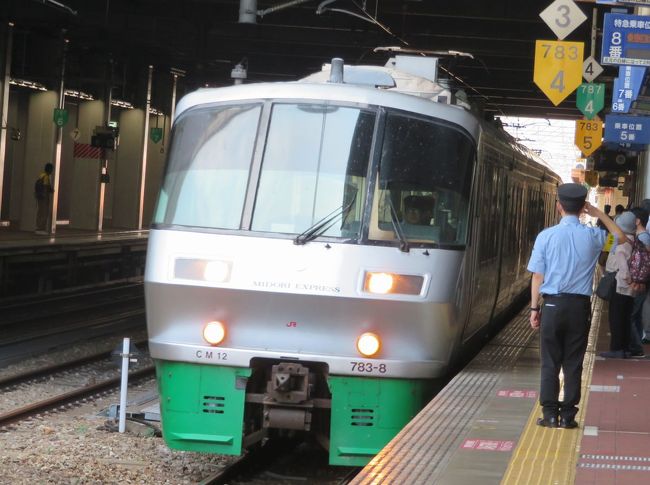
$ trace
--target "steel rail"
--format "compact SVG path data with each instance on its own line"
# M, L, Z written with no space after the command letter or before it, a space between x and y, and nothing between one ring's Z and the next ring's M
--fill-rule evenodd
M119 386L122 377L118 376L98 383L82 387L66 393L27 405L5 413L0 414L0 427L6 426L13 423L20 421L28 417L58 408L62 408L71 403L77 402L94 394L104 392L108 390ZM129 379L139 379L153 375L156 372L154 366L148 366L129 373Z

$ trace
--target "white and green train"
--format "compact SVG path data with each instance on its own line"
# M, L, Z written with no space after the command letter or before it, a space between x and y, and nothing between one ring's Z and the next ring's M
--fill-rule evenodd
M554 219L554 200L559 177L493 123L482 121L467 108L453 103L454 95L436 79L436 59L397 55L384 67L349 67L336 60L321 72L298 82L252 84L200 90L182 98L177 109L163 185L149 237L145 285L150 350L157 367L164 438L171 448L233 455L268 436L297 432L310 432L328 449L331 464L364 465L429 401L431 380L444 374L471 342L481 338L530 283L525 267L537 231Z

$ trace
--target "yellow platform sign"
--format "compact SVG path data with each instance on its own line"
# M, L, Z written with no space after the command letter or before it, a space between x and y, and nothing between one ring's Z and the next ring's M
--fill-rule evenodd
M582 68L584 52L584 43L580 42L554 41L548 40L537 40L535 49L534 82L556 106L573 92L582 82Z
M597 117L592 120L583 119L576 121L575 138L575 144L585 156L589 156L601 146L603 133L603 122Z

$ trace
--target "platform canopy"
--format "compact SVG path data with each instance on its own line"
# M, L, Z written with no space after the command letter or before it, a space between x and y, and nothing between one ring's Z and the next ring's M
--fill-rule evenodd
M56 89L61 55L61 35L69 39L67 86L101 98L108 77L115 96L138 105L144 99L146 70L150 64L155 67L153 105L168 111L172 67L184 71L179 94L203 86L221 86L231 83L231 72L239 62L247 68L247 82L295 80L318 70L333 57L340 57L350 64L366 63L383 65L389 54L374 51L376 47L387 46L456 53L442 57L443 76L451 77L454 88L464 90L470 99L497 115L501 114L553 118L578 118L582 115L575 107L575 93L555 107L533 82L535 39L557 40L557 36L540 17L540 13L551 4L552 0L464 0L442 1L416 0L285 0L4 0L0 8L3 21L14 23L12 76L40 82L50 89ZM609 7L581 1L578 6L588 18L564 40L585 42L586 56L591 50L592 11L596 9L598 27ZM608 66L598 80L609 85L618 72Z

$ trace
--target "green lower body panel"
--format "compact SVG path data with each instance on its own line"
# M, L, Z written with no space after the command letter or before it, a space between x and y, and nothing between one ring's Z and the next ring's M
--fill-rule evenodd
M242 433L245 399L245 388L246 378L250 376L251 370L244 368L204 365L157 360L156 367L160 397L160 406L164 438L169 447L175 449L237 455L242 452Z
M422 409L429 397L430 384L427 380L385 379L329 376L328 381L332 395L329 462L333 465L364 466Z

